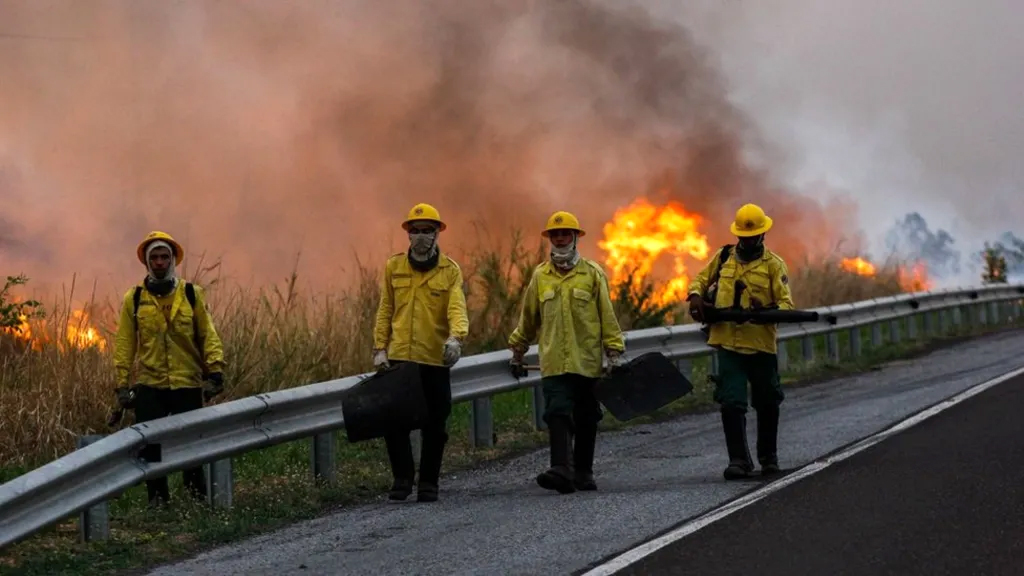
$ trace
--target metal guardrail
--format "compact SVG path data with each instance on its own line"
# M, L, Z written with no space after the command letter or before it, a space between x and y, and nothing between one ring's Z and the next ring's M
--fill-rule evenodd
M208 499L213 506L230 507L233 501L231 458L253 450L305 438L312 438L312 467L315 477L329 479L334 477L334 432L344 428L340 397L346 390L369 375L364 374L249 397L135 425L111 435L83 438L79 449L0 486L0 548L79 513L83 540L108 538L106 502L140 482L201 464L208 464ZM961 288L902 295L814 309L823 316L834 315L836 324L822 322L780 325L779 341L802 340L802 359L814 361L816 336L825 335L827 359L836 363L840 358L839 333L851 331L850 354L860 355L862 328L870 328L872 346L882 345L882 328L887 325L892 342L901 338L900 324L906 322L907 338L918 338L917 323L905 320L923 315L923 335L948 332L951 325L968 325L1017 322L1022 314L1024 284ZM500 393L527 388L534 390L534 426L542 430L543 398L539 390L540 377L535 373L517 380L507 371L511 353L505 350L462 358L452 371L453 402L471 402L470 440L474 446L493 446L493 427L489 398ZM696 323L626 332L627 357L658 350L677 363L691 377L693 359L711 354ZM147 444L161 444L162 462L148 463L139 458L139 451ZM785 369L789 361L787 347L779 345L779 369ZM525 359L530 363L537 363L537 346L532 346ZM718 372L713 354L710 372Z

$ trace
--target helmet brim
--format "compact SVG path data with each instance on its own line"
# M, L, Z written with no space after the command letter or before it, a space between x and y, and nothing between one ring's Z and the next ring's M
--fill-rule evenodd
M766 233L772 228L773 220L769 217L765 216L765 221L764 225L753 230L742 230L737 227L734 221L730 226L730 232L737 237L754 237Z
M158 241L162 241L167 243L172 246L174 253L176 266L180 266L184 258L184 249L178 242L170 238L153 238L145 240L138 245L137 250L137 255L138 259L143 265L147 265L145 254L146 249L149 244Z
M408 232L411 224L413 222L421 221L426 222L431 222L437 225L439 231L446 231L447 225L443 221L435 219L429 218L416 218L402 222L402 229Z
M550 228L545 230L541 232L541 236L545 238L549 238L551 232L559 230L566 230L574 232L579 236L577 237L582 237L586 235L586 233L584 230L575 228Z

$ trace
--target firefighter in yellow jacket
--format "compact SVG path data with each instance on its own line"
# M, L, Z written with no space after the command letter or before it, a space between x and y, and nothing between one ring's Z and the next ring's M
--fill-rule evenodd
M545 409L543 417L548 426L550 447L550 468L536 478L541 487L565 494L580 490L597 490L593 474L593 463L598 423L604 415L595 394L595 386L602 372L602 352L608 359L607 369L621 364L624 348L624 338L612 306L607 278L599 264L580 256L576 243L585 233L574 214L560 211L550 216L542 235L551 241L550 258L535 268L524 295L519 323L508 340L513 356L510 369L518 377L523 375L523 357L539 331L539 353Z
M756 411L758 424L757 453L763 475L778 473L777 438L780 406L784 396L778 372L776 326L729 322L711 324L708 345L716 349L719 368L713 399L719 404L729 460L724 476L728 480L748 477L754 472L746 435L746 414L748 406L747 383L751 384L750 403ZM747 204L738 209L730 229L738 239L737 245L721 248L688 287L688 298L691 316L698 321L703 321L705 307L727 308L737 303L743 308L774 308L791 311L794 306L789 285L787 265L780 257L765 247L763 239L774 223L759 206Z
M417 500L424 503L438 500L439 478L445 446L448 440L447 423L451 410L451 387L450 368L460 359L463 341L468 336L468 316L461 269L456 262L439 249L438 234L447 228L434 206L421 203L412 208L402 226L408 234L410 246L407 251L395 254L387 260L383 275L374 336L374 365L379 370L398 362L412 362L418 364L430 422L421 430L422 440ZM404 501L412 492L415 465L409 434L388 435L385 440L394 479L388 498Z
M147 270L146 278L124 295L116 337L114 359L117 381L117 399L122 408L134 409L137 423L202 408L203 402L223 392L223 371L225 366L222 344L209 313L203 288L179 279L176 269L182 262L184 255L182 246L166 233L155 231L146 236L136 249L137 257ZM206 485L202 466L183 471L185 488L195 497L202 498L206 496ZM162 505L169 501L168 481L165 477L146 481L150 505ZM145 447L140 456L151 462L160 460L159 445ZM138 360L136 379L131 378L133 365Z

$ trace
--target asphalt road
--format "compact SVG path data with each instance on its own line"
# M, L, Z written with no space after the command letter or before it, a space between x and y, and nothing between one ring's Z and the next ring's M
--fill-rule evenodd
M625 575L733 575L753 569L762 576L841 575L1018 575L1024 573L1024 424L1024 377L1018 377L989 389L867 449L784 488L660 550L617 574Z
M727 483L721 478L726 458L718 414L711 413L599 436L595 464L599 491L562 496L537 488L533 477L547 466L547 449L483 469L443 477L441 501L429 504L380 502L354 507L152 570L152 576L197 575L479 574L573 574L581 571L759 486L751 483ZM780 427L780 465L792 469L887 427L913 413L982 382L1024 365L1024 333L1017 331L989 336L938 351L913 361L898 362L869 373L788 391ZM961 453L950 453L942 461L954 473ZM756 436L755 419L747 425L751 440ZM731 574L754 569L748 561ZM977 450L1008 450L998 446L981 446ZM849 512L832 510L837 520ZM972 489L971 480L961 488Z

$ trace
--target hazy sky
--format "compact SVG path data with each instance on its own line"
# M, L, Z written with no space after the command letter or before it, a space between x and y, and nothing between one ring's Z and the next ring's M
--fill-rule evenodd
M945 227L960 241L993 237L1003 230L1024 231L1024 162L1020 161L1024 145L1024 39L1019 23L1024 16L1024 4L1008 0L960 1L956 0L844 1L783 0L727 1L699 0L695 2L652 2L660 17L686 21L698 40L712 49L729 81L730 97L755 119L766 137L791 154L791 177L795 183L819 179L849 191L858 199L860 222L871 238L881 237L887 225L907 211L920 211L933 227Z
M319 282L342 280L353 253L376 260L405 242L397 223L415 201L432 201L453 224L442 245L473 246L475 221L499 238L514 224L535 232L553 209L578 211L589 231L587 249L594 257L602 223L634 197L659 191L709 215L713 243L725 242L726 220L742 201L761 201L779 220L772 242L793 254L830 250L832 244L861 230L873 241L907 211L919 210L933 227L946 226L956 238L1020 227L1024 206L1015 193L1024 181L1024 165L1015 156L1023 145L1021 40L1011 24L1022 11L1009 2L875 1L705 0L687 3L645 0L653 18L616 0L614 13L582 0L510 0L472 4L461 0L212 1L0 0L0 263L6 270L65 282L73 271L121 283L142 273L134 258L134 245L149 229L165 229L186 242L192 255L223 256L230 271L264 281L283 278L301 249L303 274ZM857 203L831 207L822 202L841 192Z

